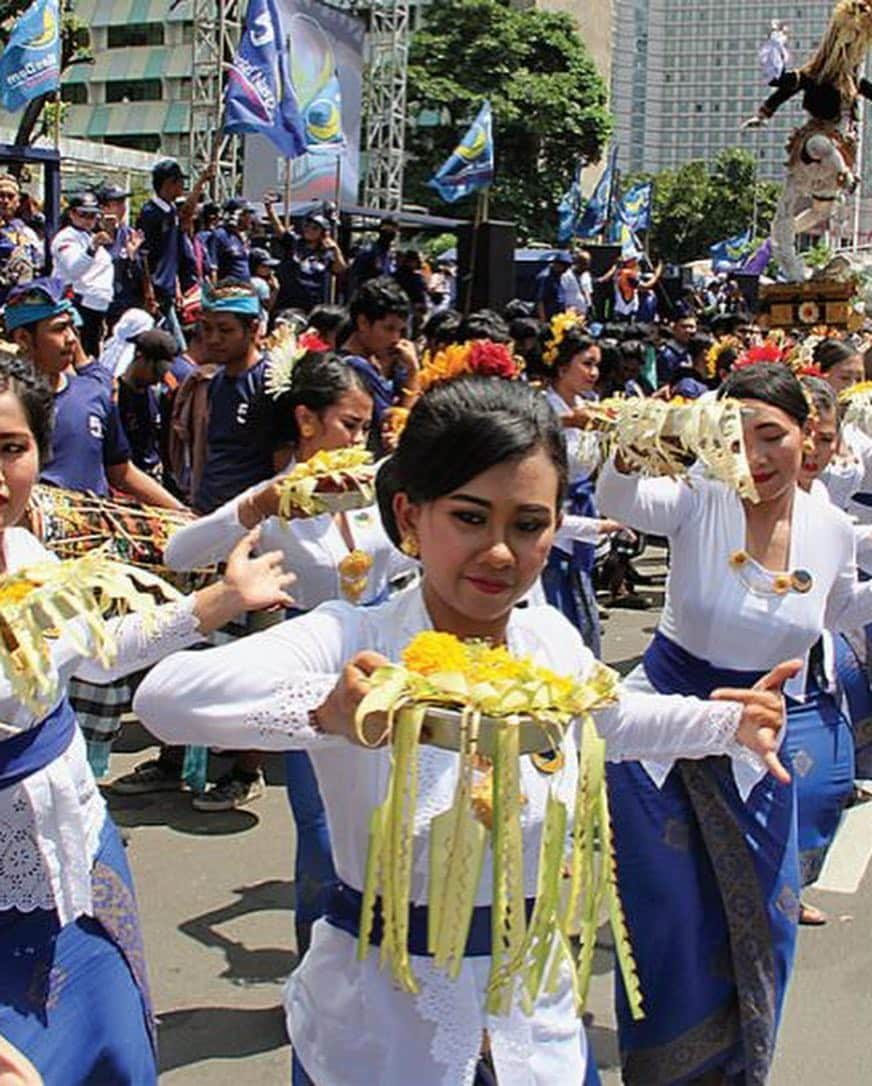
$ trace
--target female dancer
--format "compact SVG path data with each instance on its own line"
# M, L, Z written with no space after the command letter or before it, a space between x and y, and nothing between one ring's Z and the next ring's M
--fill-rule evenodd
M868 629L838 634L832 639L837 677L846 699L852 727L852 748L847 753L841 743L833 745L834 760L831 769L832 801L824 826L837 819L845 800L841 783L849 771L858 779L868 779L872 774L872 692L865 662L869 652ZM842 446L838 407L835 394L829 385L815 378L803 378L803 384L812 396L816 411L813 432L813 449L804 459L799 485L843 508L849 504L851 495L863 473L859 461L840 460L838 451ZM856 527L857 564L862 575L868 576L872 563L872 529L865 523ZM851 428L852 433L868 441L858 430ZM858 797L866 799L867 793L857 792ZM825 847L831 838L825 836Z
M542 583L548 602L559 608L580 632L585 643L598 658L601 654L600 624L592 576L596 558L595 540L600 535L593 498L594 485L593 476L599 464L599 444L596 434L581 429L585 421L585 403L596 399L596 386L599 379L600 347L577 326L562 334L558 331L547 345L545 359L550 366L550 383L545 396L564 424L568 451L570 479L565 511L571 515L592 521L593 531L574 540L562 538L553 547L542 575ZM616 530L620 525L608 524L604 531Z
M471 376L432 386L414 406L396 453L378 475L380 505L391 539L420 554L423 584L368 610L337 601L233 645L166 658L139 689L136 710L149 727L168 740L310 750L329 816L340 887L325 917L314 925L311 951L289 981L286 1003L295 1057L319 1086L405 1086L411 1074L418 1086L469 1086L473 1080L486 1028L500 1086L572 1084L598 1082L572 1002L568 975L525 1016L516 1005L507 1017L491 1017L483 1009L491 943L470 943L456 982L434 969L426 950L426 919L410 940L413 967L422 991L415 1000L398 989L373 955L357 960L356 937L371 812L383 799L391 751L363 749L354 742L353 717L373 669L398 656L415 633L433 628L465 638L487 638L563 673L585 675L595 662L574 628L553 608L516 608L547 560L567 483L567 464L560 424L541 396L521 382ZM598 719L614 758L644 753L658 758L736 751L735 738L752 745L783 776L773 750L782 707L772 688L737 694L744 703L630 696ZM411 896L414 918L426 918L429 819L451 805L458 756L425 746L420 750ZM523 758L525 884L527 895L536 894L535 865L548 791L574 788L578 765L574 737L566 733L563 764L549 779ZM487 872L478 889L477 906L488 910L491 880ZM763 685L775 688L797 663L776 670Z
M134 614L111 622L119 653L111 669L81 655L69 634L63 633L49 643L57 691L38 714L16 699L6 678L0 677L0 907L0 1035L29 1059L48 1083L80 1084L101 1082L144 1086L156 1082L153 1024L135 902L124 851L87 763L84 743L65 693L71 675L102 683L150 665L167 654L192 643L246 609L289 602L283 588L292 578L282 575L276 554L250 560L251 536L231 555L224 580L187 598L161 607L153 627ZM32 371L9 357L0 357L0 570L5 573L54 559L27 530L17 527L50 444L52 393Z
M738 1080L753 1086L766 1082L795 944L799 891L794 790L728 759L710 759L696 764L656 760L608 767L619 879L648 1011L644 1022L630 1021L622 989L617 995L625 1083L645 1085ZM759 673L786 656L805 658L825 628L851 627L872 611L870 589L855 582L853 527L844 515L797 489L809 408L798 379L784 365L758 364L731 374L720 394L744 400L743 425L749 463L760 500L753 505L719 483L694 477L693 486L671 479L640 479L611 461L601 475L597 495L604 509L635 527L668 537L673 558L664 614L642 664L626 681L631 689L710 696L717 688L752 684ZM786 691L801 700L808 670L804 667Z
M279 488L275 480L249 490L173 535L164 556L170 569L189 570L223 560L248 530L262 524L261 546L282 552L287 568L296 571L295 615L312 609L328 600L345 599L365 607L386 600L392 580L417 568L417 563L396 549L385 534L376 508L283 522L278 519ZM282 416L287 418L295 463L304 463L317 452L365 444L369 430L373 401L363 376L347 361L334 354L310 351L294 367L290 388L279 401ZM290 750L285 757L286 788L297 831L295 923L298 953L301 957L309 946L312 922L323 914L335 878L326 816L308 753Z

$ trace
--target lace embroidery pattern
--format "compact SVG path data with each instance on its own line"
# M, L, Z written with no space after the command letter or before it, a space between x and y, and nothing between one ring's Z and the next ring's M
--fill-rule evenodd
M198 634L198 620L194 612L195 598L191 595L180 601L165 605L144 619L140 615L130 616L128 629L131 642L128 646L121 641L122 658L132 657L132 661L139 657L159 658L188 645L193 637Z
M416 999L421 1017L435 1026L430 1051L434 1063L443 1071L442 1086L473 1086L481 1043L482 1019L471 976L466 965L457 981L453 981L442 971L436 969L431 960L415 957L414 969L420 984L420 992Z
M317 676L292 680L283 680L275 685L266 707L248 712L244 718L244 724L251 727L264 739L280 735L289 736L307 743L328 738L312 728L309 717L310 711L321 705L335 684L335 676Z
M35 833L31 808L22 790L17 789L14 797L0 820L0 909L16 908L22 911L54 908L54 897L50 883L47 877Z

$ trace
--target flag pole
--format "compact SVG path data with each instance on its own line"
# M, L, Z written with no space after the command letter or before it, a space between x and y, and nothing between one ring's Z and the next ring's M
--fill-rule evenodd
M284 215L284 223L286 230L291 230L291 208L292 186L292 158L285 158Z
M336 162L334 192L334 202L336 213L336 221L338 226L340 220L341 183L342 175L341 169L342 159L342 148L338 148L336 156ZM337 275L331 275L330 286L330 301L333 305L336 301L337 287Z
M468 316L472 308L472 300L477 262L480 226L486 213L487 188L478 191L477 196L471 243L470 262L467 287L465 294L464 315Z

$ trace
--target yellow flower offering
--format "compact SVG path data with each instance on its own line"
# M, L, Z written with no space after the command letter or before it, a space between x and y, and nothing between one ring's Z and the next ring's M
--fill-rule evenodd
M0 665L16 697L36 712L49 708L57 693L48 638L62 632L83 656L95 658L107 665L115 658L117 647L106 617L110 609L117 614L136 612L150 616L160 599L179 599L179 594L159 578L144 570L125 565L97 551L80 558L37 564L0 577Z
M310 459L298 464L279 481L279 517L286 520L301 515L308 517L358 508L372 504L374 497L374 469L372 454L355 446L326 451L318 451Z
M436 966L455 978L460 970L488 845L493 861L492 926L493 944L487 1006L490 1013L507 1014L516 995L528 1013L563 961L571 966L578 1014L583 1010L592 970L596 932L605 902L633 1015L642 1017L641 996L617 888L604 771L604 743L597 734L591 712L613 704L618 696L618 675L598 662L586 678L559 675L528 657L515 657L506 647L428 630L417 635L402 652L402 663L377 670L356 715L357 739L369 745L367 717L386 720L382 734L393 745L386 799L372 814L358 956L367 957L376 900L380 899L384 929L380 960L389 962L395 979L409 993L418 991L407 947L419 747L448 716L453 742L438 745L458 751L458 774L452 806L429 821L428 947ZM524 897L521 766L524 749L561 751L567 728L580 721L581 757L571 817L558 786L575 755L553 759L554 769L539 770L550 781L539 857L537 901L529 918L518 904ZM536 736L533 747L522 747L521 736L532 730ZM571 938L580 933L580 952L574 956ZM570 854L568 881L564 884L567 841Z

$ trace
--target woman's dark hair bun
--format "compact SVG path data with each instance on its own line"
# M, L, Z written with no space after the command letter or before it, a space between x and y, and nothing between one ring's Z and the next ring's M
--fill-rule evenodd
M428 502L452 493L479 474L503 462L522 458L540 448L544 450L557 470L558 486L555 498L557 509L563 503L568 481L567 457L562 425L543 395L524 382L481 376L468 376L434 385L418 399L411 412L395 454L380 468L376 482L377 499L385 530L396 546L402 541L393 508L394 496L404 491L412 502Z
M718 398L750 399L759 401L778 408L793 418L802 427L810 415L809 401L799 380L790 368L782 363L756 363L733 371L717 392Z
M298 444L300 435L294 409L298 406L304 406L315 413L319 413L336 404L343 395L353 389L358 389L371 396L363 378L349 361L334 352L308 351L294 366L290 387L277 401L278 430L280 443Z

